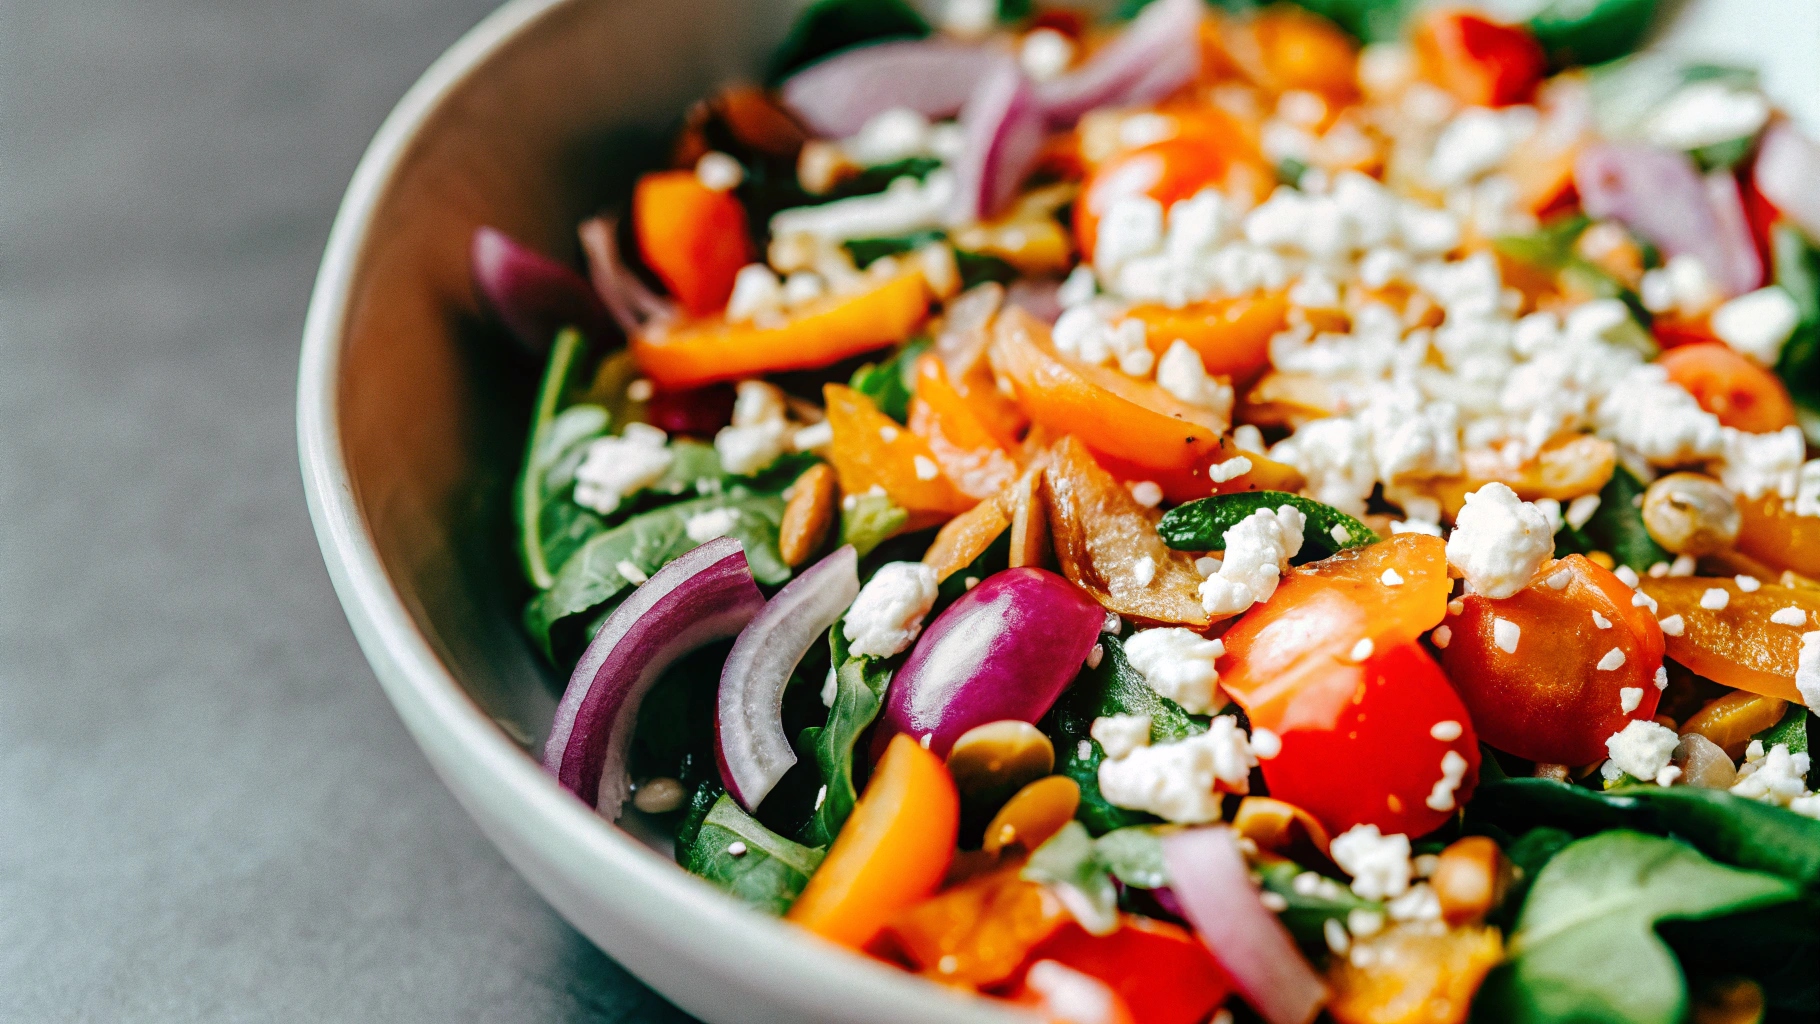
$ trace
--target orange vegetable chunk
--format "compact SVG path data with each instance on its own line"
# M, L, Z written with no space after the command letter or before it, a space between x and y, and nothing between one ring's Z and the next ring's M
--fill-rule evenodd
M1127 914L1122 916L1117 930L1106 936L1093 936L1071 920L1035 949L1032 959L1051 960L1101 980L1123 999L1135 1024L1200 1024L1231 994L1231 983L1203 944L1188 930L1172 923Z
M1177 339L1184 341L1199 354L1209 375L1231 377L1237 385L1249 382L1269 366L1268 341L1286 326L1288 304L1284 293L1271 292L1251 296L1194 302L1175 310L1165 305L1141 305L1133 308L1128 315L1146 324L1148 346L1160 357Z
M1657 362L1668 370L1670 380L1680 385L1694 396L1703 409L1717 417L1725 425L1750 433L1772 432L1796 423L1795 408L1786 387L1774 373L1754 363L1722 342L1712 341L1678 345L1663 352Z
M1425 76L1467 105L1498 107L1528 101L1546 70L1546 58L1536 38L1522 27L1499 24L1472 12L1437 10L1423 19L1414 39L1419 67Z
M633 196L633 223L641 257L688 313L697 317L719 313L726 305L738 270L754 259L743 203L731 193L704 186L692 169L648 173L639 179Z
M1020 879L1021 862L965 882L896 914L886 926L880 943L903 956L916 969L944 983L983 987L994 986L1013 977L1037 945L1073 919L1063 905L1045 886Z
M879 486L896 504L910 512L908 530L926 528L972 508L977 503L958 490L941 473L927 442L878 410L867 396L841 385L832 384L824 386L824 402L833 437L828 456L838 475L843 495L859 495Z
M936 463L961 492L977 500L994 496L1018 475L1018 465L994 425L994 414L981 409L951 383L941 361L933 355L925 355L917 361L915 391L910 405L909 428L927 441Z
M1681 616L1681 634L1665 636L1667 656L1699 675L1729 687L1800 703L1803 699L1794 682L1803 632L1820 628L1820 591L1763 584L1756 592L1744 593L1731 578L1668 577L1642 580L1643 591L1659 603L1659 617ZM1771 622L1774 612L1792 607L1806 612L1806 623L1798 627ZM1728 596L1724 608L1708 609L1700 604L1706 592L1715 588Z
M1791 570L1805 576L1820 576L1820 517L1797 515L1791 504L1774 493L1768 493L1757 499L1740 498L1741 525L1736 544L1738 550L1779 570Z

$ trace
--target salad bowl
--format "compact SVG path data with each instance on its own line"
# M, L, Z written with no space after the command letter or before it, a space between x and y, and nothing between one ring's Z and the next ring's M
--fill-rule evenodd
M519 627L507 495L522 452L518 441L534 378L483 324L468 265L468 239L489 224L545 252L573 256L576 224L629 184L631 173L690 101L721 82L753 78L800 3L768 0L513 0L478 26L430 68L389 117L358 168L331 233L306 324L299 385L298 426L306 494L328 568L357 637L388 696L435 770L502 853L563 916L628 969L682 1008L711 1022L1012 1021L1016 1011L954 993L751 912L675 866L660 840L614 827L560 786L538 763L561 690ZM1749 62L1763 69L1766 87L1812 127L1820 93L1820 67L1805 59L1820 28L1820 8L1761 0L1683 4L1662 45L1698 56Z

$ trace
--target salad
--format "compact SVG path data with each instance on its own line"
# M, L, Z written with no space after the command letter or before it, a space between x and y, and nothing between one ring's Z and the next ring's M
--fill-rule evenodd
M1128 2L1112 17L1014 0L951 0L938 26L897 0L820 0L791 28L762 85L729 86L692 107L651 167L578 229L586 275L486 227L472 241L476 282L539 376L514 506L529 638L568 681L543 752L548 771L602 816L670 839L679 864L757 910L924 977L1076 1024L1539 1021L1733 1024L1820 1016L1820 808L1808 746L1820 695L1820 409L1820 148L1770 102L1750 71L1633 52L1657 12L1653 0L1553 0L1518 20L1376 0Z

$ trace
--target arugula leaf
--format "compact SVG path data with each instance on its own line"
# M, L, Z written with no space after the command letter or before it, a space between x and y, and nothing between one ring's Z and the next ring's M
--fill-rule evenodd
M1303 512L1306 519L1303 551L1319 559L1345 548L1365 546L1380 541L1375 532L1358 520L1329 506L1295 494L1275 491L1252 491L1218 495L1189 502L1167 511L1157 525L1158 533L1166 545L1179 550L1200 551L1224 550L1224 532L1257 511L1289 505ZM1336 541L1333 531L1337 528L1345 534L1345 541ZM1305 554L1298 561L1314 560Z
M520 560L528 580L540 590L550 586L556 570L580 542L600 528L598 516L565 498L585 444L606 433L609 418L605 410L591 405L564 410L564 406L584 384L587 342L576 328L561 330L554 341L536 399L522 467L515 486L513 509L518 532Z
M1079 821L1070 821L1031 854L1020 874L1023 879L1049 886L1083 928L1095 935L1109 934L1118 927L1118 907L1117 890L1110 873L1095 855L1095 842Z
M895 667L887 660L852 654L842 628L844 620L836 622L828 634L835 682L835 698L824 725L803 730L800 745L813 750L824 788L814 813L801 835L804 842L818 847L832 843L858 800L853 771L854 747L860 736L875 720Z
M1467 825L1489 824L1512 833L1542 824L1582 834L1619 828L1679 837L1718 861L1792 880L1814 891L1820 891L1820 821L1718 790L1642 785L1600 792L1548 779L1514 778L1481 784L1467 808Z
M1585 214L1573 214L1559 217L1544 224L1530 234L1499 237L1493 241L1493 248L1500 254L1538 268L1558 270L1564 267L1573 256L1575 244L1592 222Z
M769 67L768 82L774 85L796 70L838 51L863 44L895 38L919 38L931 34L929 23L913 8L901 0L818 0L800 15L774 53Z
M901 424L907 422L910 401L914 393L915 365L920 356L930 348L931 342L926 338L919 337L911 340L882 363L866 363L853 372L849 382L850 388L867 396L884 413Z
M1673 561L1674 555L1663 548L1649 535L1641 517L1640 500L1646 489L1644 485L1620 464L1600 493L1600 504L1591 518L1579 530L1567 525L1556 535L1556 557L1574 553L1586 554L1596 550L1606 551L1618 562L1644 574L1655 563Z
M1657 0L1552 0L1529 20L1528 25L1556 69L1604 63L1635 50L1654 19L1658 5Z
M1103 654L1099 667L1084 671L1061 696L1039 725L1050 738L1058 756L1057 773L1073 778L1080 787L1080 804L1075 817L1095 836L1117 829L1159 821L1153 815L1112 806L1099 792L1098 769L1105 753L1089 733L1095 718L1117 714L1150 714L1152 722L1151 737L1154 743L1172 742L1206 731L1208 716L1191 716L1178 705L1157 693L1127 662L1119 637L1103 633L1100 638Z
M1324 876L1310 891L1298 890L1295 879L1309 872L1300 865L1284 858L1269 858L1260 865L1260 882L1262 890L1276 894L1284 900L1286 908L1277 915L1297 942L1307 950L1326 951L1324 928L1327 920L1337 920L1344 924L1351 911L1360 910L1384 914L1383 904L1357 896L1345 884Z
M680 860L685 869L707 880L754 908L775 915L783 915L801 892L823 858L823 851L802 846L771 832L744 811L724 792L718 798Z
M532 599L525 612L526 627L552 661L556 660L553 634L559 624L604 606L632 586L618 567L627 561L647 576L697 545L687 534L688 520L701 513L721 508L736 508L740 514L729 534L741 542L754 576L761 584L776 585L789 579L791 572L777 551L777 536L785 502L777 495L751 495L737 488L722 494L677 503L637 515L618 526L594 536L563 564L549 589Z
M1793 297L1800 314L1798 326L1783 348L1775 370L1788 388L1797 406L1798 419L1810 443L1820 443L1820 256L1797 227L1780 222L1772 230L1772 259L1775 281Z
M882 543L896 535L908 521L908 512L882 493L865 493L843 499L840 529L840 544L852 544L862 559Z
M1784 878L1717 865L1681 842L1619 829L1579 840L1555 855L1537 878L1522 909L1509 947L1512 958L1489 975L1475 1002L1475 1010L1497 1019L1516 1022L1607 1021L1617 1024L1676 1024L1686 1016L1687 1000L1684 979L1670 951L1653 929L1661 919L1699 920L1796 900L1800 890Z

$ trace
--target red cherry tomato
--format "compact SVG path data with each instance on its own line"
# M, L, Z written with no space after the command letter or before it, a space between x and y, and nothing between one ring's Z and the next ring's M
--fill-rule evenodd
M1034 949L1030 960L1053 960L1105 983L1123 999L1135 1024L1200 1024L1225 1000L1232 986L1207 949L1190 931L1173 924L1126 914L1117 930L1106 936L1093 936L1070 921Z
M1571 555L1545 568L1533 584L1507 599L1495 600L1471 593L1462 598L1464 611L1444 621L1451 635L1441 654L1446 671L1488 745L1545 764L1585 765L1605 756L1605 740L1632 719L1647 720L1654 715L1660 693L1654 679L1663 659L1664 637L1651 610L1633 604L1633 592L1614 575L1581 555ZM1515 652L1499 647L1498 620L1514 625ZM1623 706L1625 688L1635 690L1636 704L1627 712ZM1619 665L1609 666L1614 649L1622 654ZM1506 626L1503 639L1510 641L1514 633Z
M1422 74L1466 104L1482 106L1505 106L1529 100L1546 70L1546 57L1536 38L1522 27L1503 25L1469 12L1442 10L1425 18L1414 39Z
M1678 345L1664 352L1657 361L1668 371L1670 379L1691 393L1704 409L1720 419L1723 424L1751 433L1772 432L1796 423L1795 410L1787 389L1774 373L1753 363L1721 341Z

